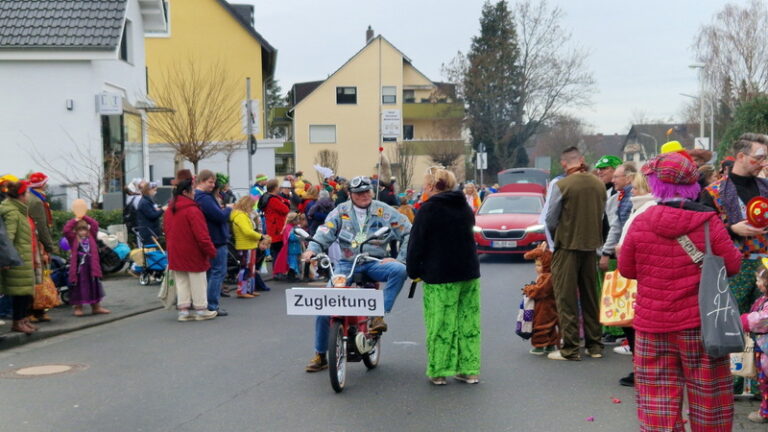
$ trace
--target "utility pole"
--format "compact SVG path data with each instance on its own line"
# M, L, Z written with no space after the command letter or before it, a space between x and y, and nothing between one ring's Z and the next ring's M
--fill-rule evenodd
M246 77L246 112L247 120L246 124L247 140L247 150L248 172L247 189L250 190L251 182L253 178L252 169L252 121L253 117L251 101L251 92L250 77Z

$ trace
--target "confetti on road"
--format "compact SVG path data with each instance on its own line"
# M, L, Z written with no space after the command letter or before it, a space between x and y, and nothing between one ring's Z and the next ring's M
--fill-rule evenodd
M588 417L585 420L589 422L594 422L595 420L596 419L592 416Z
M620 404L621 402L621 400L617 398L612 398L612 402L615 404Z

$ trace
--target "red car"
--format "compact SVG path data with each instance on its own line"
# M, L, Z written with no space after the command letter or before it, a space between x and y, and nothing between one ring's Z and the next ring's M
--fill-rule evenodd
M474 228L474 233L478 254L522 254L534 248L546 240L543 225L539 224L538 220L544 204L544 194L540 192L527 191L501 192L488 195L476 213L476 224Z

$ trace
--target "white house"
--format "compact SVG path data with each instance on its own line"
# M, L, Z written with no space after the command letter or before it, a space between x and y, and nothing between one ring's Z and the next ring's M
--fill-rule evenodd
M11 173L21 177L32 171L42 171L50 176L52 185L63 185L69 188L67 202L78 194L87 199L99 199L98 185L103 182L105 207L115 207L121 204L121 190L127 179L150 176L146 131L146 112L154 106L147 95L144 41L145 33L166 31L166 3L162 0L61 0L57 1L5 0L0 3L0 149L0 174Z

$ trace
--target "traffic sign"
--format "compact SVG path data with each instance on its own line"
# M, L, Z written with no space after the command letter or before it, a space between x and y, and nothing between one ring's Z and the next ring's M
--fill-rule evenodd
M696 137L694 141L694 148L697 149L711 150L710 145L710 138L708 137Z
M487 157L487 153L485 152L481 152L483 153L477 153L477 159L476 166L477 164L477 169L483 170L488 168Z

